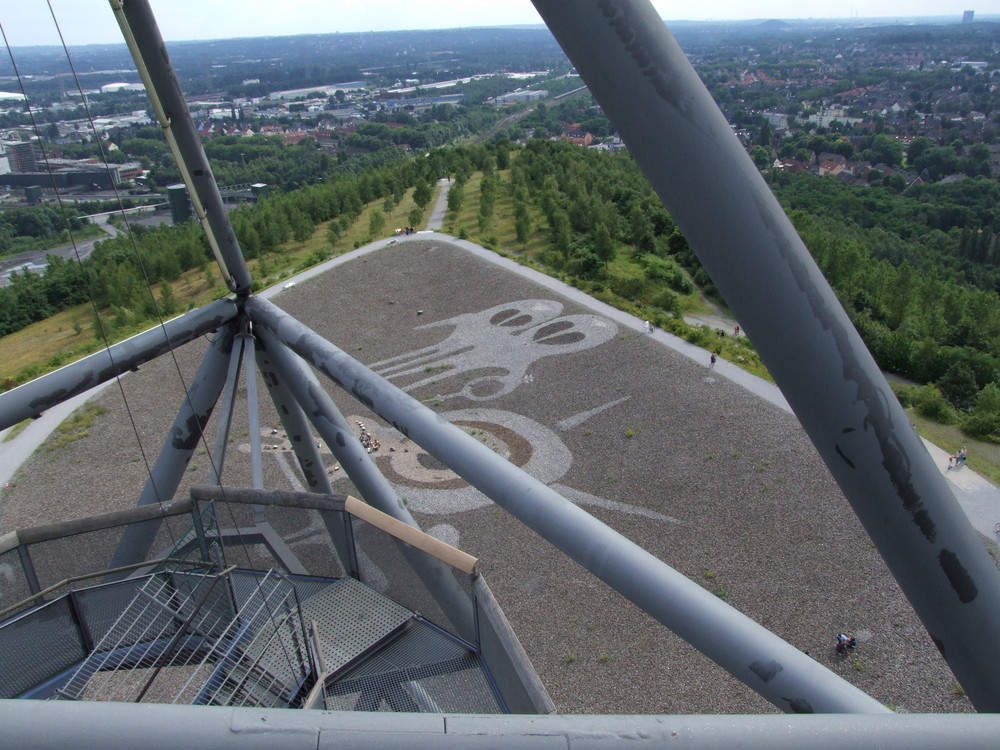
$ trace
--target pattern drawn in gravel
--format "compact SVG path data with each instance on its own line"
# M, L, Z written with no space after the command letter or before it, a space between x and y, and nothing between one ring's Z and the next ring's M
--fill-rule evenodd
M625 331L548 290L452 248L427 240L374 252L280 294L276 303L358 359L386 370L400 356L451 344L477 345L453 336L458 328L437 323L492 311L488 319L527 300L549 301L541 309L560 311L531 330L564 316L573 326L546 332L552 338L581 329L587 319L607 335L591 347L568 347L553 356L491 361L483 348L470 360L458 353L414 365L393 380L430 408L464 422L464 428L585 505L595 516L872 695L900 711L967 711L971 708L810 443L794 418L640 334ZM348 395L326 384L344 414L364 423L384 446L375 454L420 522L480 558L483 572L561 713L770 713L776 709L426 457ZM132 506L184 393L174 361L168 356L121 380L136 427L134 433L118 388L109 388L97 399L109 411L97 417L88 434L56 451L40 450L19 472L16 489L4 493L0 531ZM289 488L301 480L284 446L273 405L262 402L266 487ZM285 530L302 557L319 560L326 551L310 513ZM230 450L226 462L226 484L250 486L250 466L245 452ZM205 348L200 342L177 352L178 370L189 383ZM206 446L197 450L180 490L207 480ZM833 635L840 631L856 634L861 644L851 659L835 659ZM246 413L236 411L232 448L248 442ZM327 452L328 471L338 491L355 491ZM501 350L507 358L525 340L508 334ZM454 501L436 505L429 498L437 486Z

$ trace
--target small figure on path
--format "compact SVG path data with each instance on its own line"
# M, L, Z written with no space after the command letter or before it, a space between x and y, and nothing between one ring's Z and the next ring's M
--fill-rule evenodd
M652 333L653 327L650 321L646 320L644 325L645 329L648 333Z
M710 356L710 369L714 369L717 361L717 355L713 352Z
M740 327L737 323L734 327L734 331L733 335L737 338L740 334Z

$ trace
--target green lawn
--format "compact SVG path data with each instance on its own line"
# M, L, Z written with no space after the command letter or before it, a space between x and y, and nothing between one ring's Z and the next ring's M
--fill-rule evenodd
M992 484L1000 486L1000 445L977 440L966 435L955 425L944 425L930 420L916 413L913 408L905 410L921 436L947 451L952 452L965 445L969 451L967 465L974 471L989 480Z

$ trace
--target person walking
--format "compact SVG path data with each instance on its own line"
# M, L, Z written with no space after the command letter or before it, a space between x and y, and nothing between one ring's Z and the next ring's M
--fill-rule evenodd
M710 369L714 369L717 361L717 355L713 352L710 356Z

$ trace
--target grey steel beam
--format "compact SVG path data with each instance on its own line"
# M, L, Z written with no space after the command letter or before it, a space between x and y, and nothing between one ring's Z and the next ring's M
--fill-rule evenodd
M419 525L398 498L395 491L351 429L330 396L325 391L312 371L267 329L255 327L255 333L262 344L258 348L260 369L265 382L281 383L286 387L303 409L366 502L381 511L417 529ZM470 597L462 590L446 565L401 546L401 550L419 578L462 637L472 640L475 634L474 611ZM266 303L271 309L278 309Z
M875 716L687 715L596 716L592 715L479 715L326 711L74 701L1 700L0 719L7 745L42 750L105 750L109 748L247 750L368 750L375 747L401 747L423 750L454 748L533 750L646 749L676 747L697 750L738 747L747 750L867 750L875 746L884 750L974 750L994 746L1000 733L1000 716L959 714L891 714Z
M301 408L276 373L266 363L266 356L262 362L261 352L255 349L258 367L293 451L309 491L328 495L334 492L308 422ZM327 530L344 570L352 577L358 577L359 569L349 520L344 514L321 511L320 516Z
M648 0L534 0L534 4L635 157L746 332L952 670L979 711L1000 711L1000 575L829 285L698 76Z
M173 499L192 455L202 438L203 432L224 385L227 372L227 362L233 346L235 323L231 323L224 330L219 331L205 355L197 373L188 386L188 390L138 501L137 506L165 503ZM162 519L154 519L129 526L125 532L109 567L121 567L146 560Z
M21 544L17 548L23 574L28 585L29 590L31 594L38 594L41 590L41 586L33 562L31 558L29 549L26 544Z
M175 348L222 326L238 314L238 308L232 300L220 299L93 354L78 361L0 395L0 430L36 416L53 406L137 367Z
M251 334L243 333L238 338L242 343L244 364L249 441L250 445L251 473L252 486L257 489L264 489L262 448L257 377L255 362L255 340ZM270 528L264 506L258 505L254 507L254 521L261 528Z
M378 375L266 300L251 297L245 306L259 336L266 330L356 398L533 530L771 702L786 711L879 713L889 710L832 672L556 493Z
M371 456L354 433L336 405L313 373L266 329L254 331L263 345L259 349L259 367L266 382L284 385L300 405L364 500L380 510L413 526L418 526L412 516L399 499L394 489L375 464Z
M247 397L248 422L251 462L252 486L258 489L264 489L263 477L262 450L258 393L254 353L255 353L254 337L248 333L242 333L238 338L242 344ZM256 520L263 520L263 514Z
M194 209L200 220L229 289L240 295L250 294L251 277L226 211L223 200L202 145L151 10L146 0L109 0L147 91L155 113L187 186Z
M216 425L216 433L214 447L211 454L210 481L214 484L221 485L233 416L236 406L239 381L242 365L242 350L241 341L237 336L229 360L229 368L227 374Z

